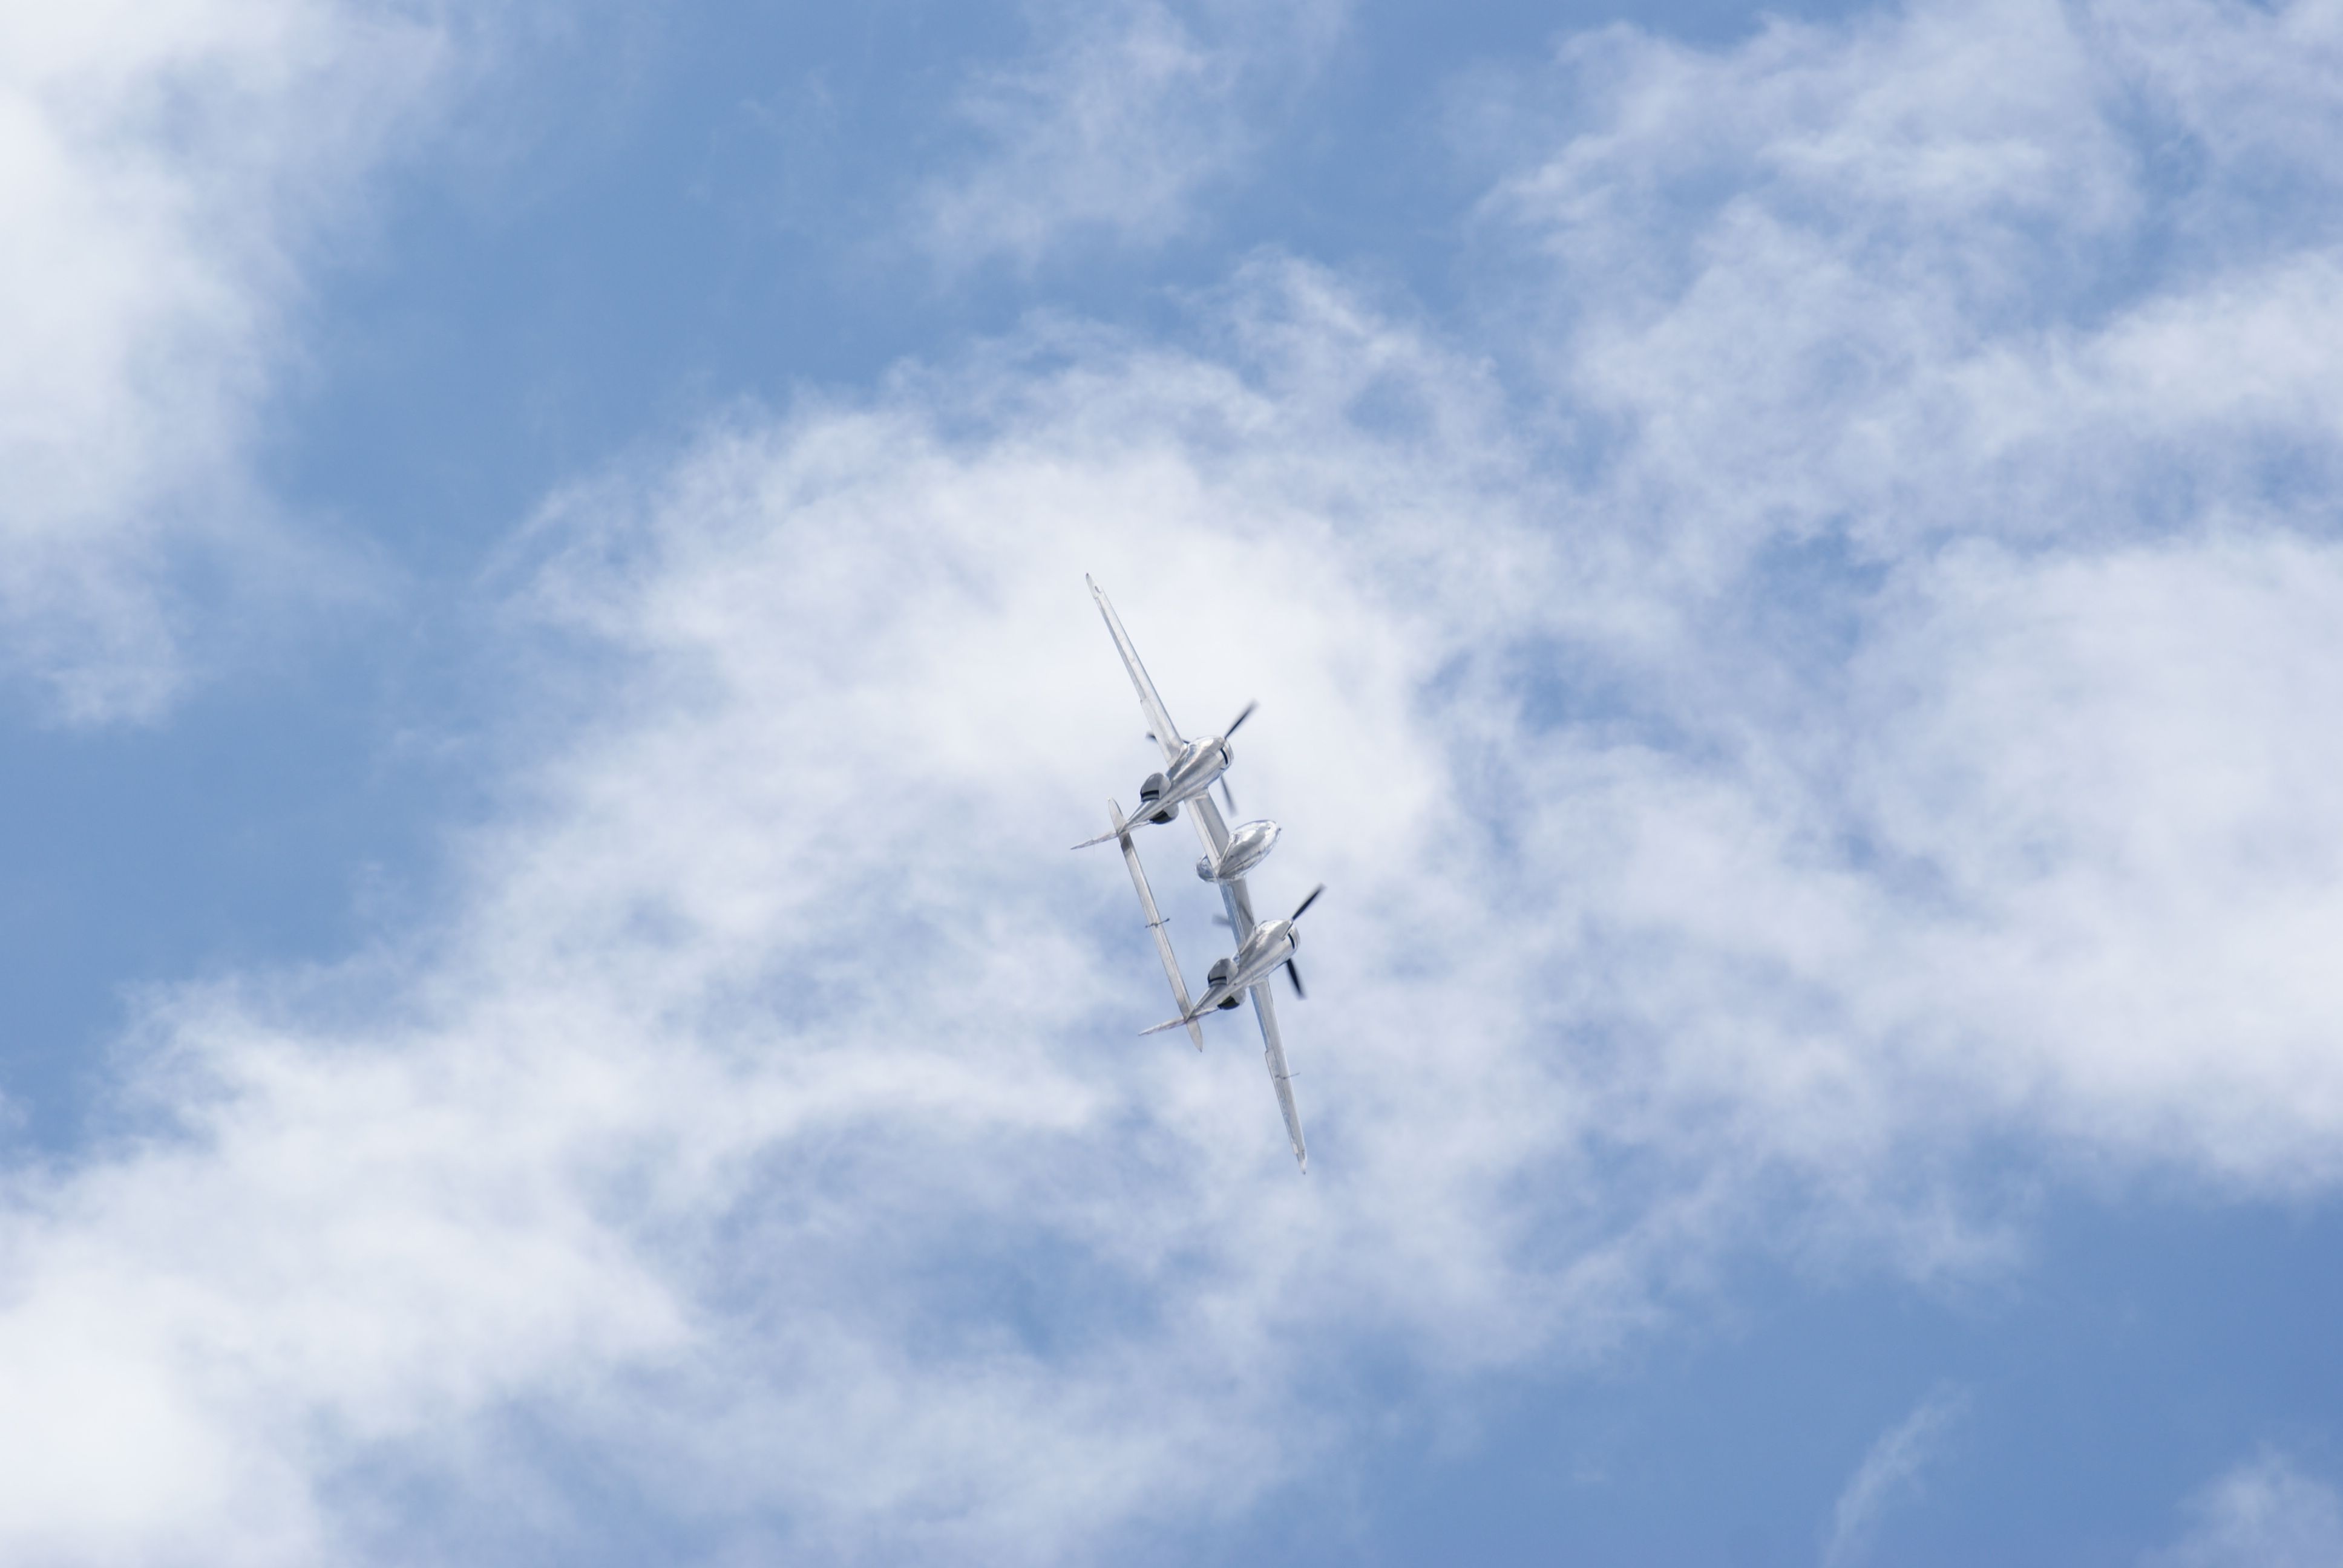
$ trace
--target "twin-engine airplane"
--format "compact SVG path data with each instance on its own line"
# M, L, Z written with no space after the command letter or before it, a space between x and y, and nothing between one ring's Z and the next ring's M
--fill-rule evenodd
M1243 823L1232 833L1210 794L1232 759L1227 739L1254 709L1250 702L1221 735L1191 741L1181 738L1110 602L1095 582L1085 577L1135 689L1152 739L1162 748L1165 768L1141 783L1140 818L1126 820L1118 804L1109 801L1112 829L1076 849L1116 839L1122 850L1179 1010L1179 1016L1142 1032L1151 1034L1184 1027L1200 1050L1203 1047L1199 1020L1216 1010L1234 1008L1249 994L1261 1029L1267 1067L1296 1160L1307 1173L1306 1149L1268 983L1275 970L1284 966L1298 995L1305 994L1292 956L1299 941L1293 924L1324 889L1313 890L1290 918L1257 923L1244 876L1265 859L1279 837L1278 824L1264 819ZM1206 991L1192 1005L1135 847L1131 831L1143 822L1166 823L1186 804L1204 850L1195 868L1200 879L1219 887L1238 948L1232 957L1218 960L1208 972Z

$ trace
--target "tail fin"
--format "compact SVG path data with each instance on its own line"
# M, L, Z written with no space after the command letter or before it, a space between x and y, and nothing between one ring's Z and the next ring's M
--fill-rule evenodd
M1148 926L1153 934L1170 988L1182 1016L1161 1027L1167 1030L1185 1024L1198 1050L1204 1049L1201 1030L1191 1014L1191 1002L1161 916L1158 910L1118 802L1108 801L1114 829L1105 837L1119 839Z

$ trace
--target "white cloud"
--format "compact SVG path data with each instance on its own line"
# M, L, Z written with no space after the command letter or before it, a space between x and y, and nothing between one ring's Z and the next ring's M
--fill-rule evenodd
M1942 915L1929 935L1920 1009L1965 1018L1965 1048L1987 1075L2093 1142L2172 1153L2258 1184L2329 1186L2343 1168L2343 1067L2330 1022L2342 999L2318 958L2343 930L2343 800L2323 713L2343 694L2343 558L2326 544L2249 531L2074 560L2025 563L1996 552L1940 562L1926 604L1909 603L1858 680L1872 730L1853 777L1879 852L1926 867Z
M208 575L243 585L285 570L301 553L273 520L249 474L256 408L292 352L286 337L320 221L349 205L345 185L374 161L443 71L444 33L423 9L314 0L12 5L0 15L0 658L73 720L135 718L154 713L186 677L190 582Z
M1576 427L1584 592L1554 601L1564 679L1602 699L1552 742L1553 793L1607 776L1599 856L1575 875L1613 933L1668 967L1623 970L1618 1005L1653 1046L1694 1035L1675 1011L1694 972L1739 1022L1699 1055L1699 1075L1780 1082L1795 1118L1819 1081L1866 1098L1859 1130L1943 1124L1937 1093L2144 1159L2167 1154L2256 1186L2327 1185L2343 1141L2331 1023L2340 1001L2316 960L2338 914L2321 874L2343 832L2321 735L2342 650L2328 603L2338 561L2320 498L2343 454L2334 379L2310 346L2332 338L2338 299L2330 238L2289 218L2227 223L2217 246L2172 241L2248 183L2234 134L2195 119L2209 82L2301 82L2293 60L2335 45L2331 10L2009 5L1986 12L1930 6L1835 30L1776 26L1740 52L1708 56L1614 31L1565 51L1568 80L1612 84L1600 117L1491 199L1485 220L1543 266L1528 303L1557 334L1543 351ZM2203 158L2179 179L2149 156L2202 137ZM2191 49L2136 46L2181 31ZM2331 167L2298 146L2289 168Z
M1920 1493L1923 1470L1937 1456L1949 1429L1966 1413L1967 1396L1956 1389L1940 1388L1933 1392L1904 1419L1883 1433L1869 1448L1835 1504L1823 1557L1827 1568L1866 1559L1888 1512Z
M1263 133L1262 116L1291 97L1341 28L1348 6L1340 0L1285 0L1268 5L1121 0L1113 5L1036 6L1032 28L1046 43L1031 61L980 74L969 85L958 106L983 144L982 153L921 188L914 217L927 248L954 268L1000 257L1028 270L1067 246L1086 241L1147 247L1177 236L1196 224L1205 193L1236 175Z
M500 1423L531 1422L638 1478L654 1511L735 1534L771 1527L815 1556L888 1548L952 1558L1081 1553L1120 1527L1238 1508L1332 1441L1340 1409L1295 1406L1295 1382L1340 1378L1342 1351L1306 1332L1336 1312L1348 1335L1430 1337L1442 1361L1486 1364L1566 1330L1589 1347L1616 1337L1634 1240L1614 1237L1524 1281L1488 1207L1551 1224L1506 1188L1568 1136L1503 968L1443 831L1445 784L1413 705L1440 630L1490 586L1473 559L1425 575L1420 517L1479 492L1471 448L1416 452L1346 429L1348 400L1377 386L1470 421L1472 376L1302 273L1262 280L1264 376L1308 372L1276 397L1225 367L1140 350L1095 348L1068 375L949 374L869 410L820 411L716 436L669 473L581 489L540 525L529 602L620 654L623 672L529 787L541 804L478 846L477 898L454 930L300 997L196 993L158 1023L151 1094L177 1125L19 1195L0 1366L110 1367L122 1399L210 1468L120 1463L100 1447L51 1449L54 1467L129 1500L96 1516L55 1484L0 1495L0 1555L65 1547L158 1560L190 1535L254 1562L362 1551L366 1478L467 1494L516 1462ZM1254 1049L1233 1030L1202 1060L1134 1035L1161 1010L1113 859L1064 849L1145 767L1133 706L1080 582L1086 567L1111 586L1189 721L1259 695L1242 782L1259 801L1326 800L1262 895L1289 900L1322 873L1338 890L1312 919L1325 990L1290 1021L1322 1176L1293 1174ZM1213 934L1177 832L1150 845L1196 962ZM20 1412L65 1398L71 1379L20 1388Z
M2177 1543L2147 1558L2153 1568L2330 1568L2343 1562L2343 1503L2334 1488L2308 1475L2283 1453L2267 1451L2227 1473L2193 1501L2193 1526Z
M2164 208L2094 86L2103 56L2056 8L2009 7L1955 39L1939 12L1766 37L1719 57L1609 35L1622 85L1603 116L1493 203L1536 241L1550 382L1514 400L1476 353L1393 324L1307 266L1259 266L1231 288L1216 359L1064 328L899 377L868 400L736 419L664 466L610 473L555 499L508 567L557 665L515 711L567 713L469 850L468 891L446 924L335 975L192 991L157 1011L136 1083L148 1129L10 1191L0 1363L19 1431L57 1434L0 1472L0 1555L262 1561L417 1556L410 1497L432 1498L440 1555L488 1554L498 1530L588 1540L598 1509L632 1508L725 1549L966 1561L1100 1554L1124 1531L1232 1513L1344 1443L1363 1352L1443 1373L1597 1355L1667 1317L1737 1247L1822 1251L1922 1275L2007 1259L1998 1191L1964 1178L1980 1154L2326 1192L2338 1141L2329 870L2343 850L2330 743L2343 562L2293 478L2332 459L2328 389L2308 355L2238 368L2227 344L2317 339L2334 297L2320 256L2286 231L2156 276L2038 292L2063 256L2125 253ZM1065 853L1147 765L1131 703L1079 582L1090 569L1114 593L1177 714L1201 728L1256 696L1238 787L1288 824L1262 901L1331 883L1309 926L1313 995L1289 1024L1316 1173L1293 1175L1252 1046L1232 1027L1204 1058L1129 1032L1161 1014L1152 961L1111 859ZM1192 964L1213 936L1175 828L1148 841ZM136 1413L150 1456L106 1449L75 1392ZM2252 56L2266 31L2247 17L2194 47ZM1847 1517L1870 1518L1898 1472L1894 1443ZM1687 191L1645 203L1637 184L1682 166Z

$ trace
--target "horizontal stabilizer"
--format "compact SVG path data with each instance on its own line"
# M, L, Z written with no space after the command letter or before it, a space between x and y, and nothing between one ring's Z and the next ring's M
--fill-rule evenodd
M1134 829L1151 820L1146 815L1134 818L1123 819L1119 827L1079 843L1071 849L1077 850L1091 847L1112 840L1126 839Z

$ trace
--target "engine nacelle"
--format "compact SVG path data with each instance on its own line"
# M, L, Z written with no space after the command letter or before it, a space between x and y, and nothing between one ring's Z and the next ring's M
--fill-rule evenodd
M1156 805L1169 784L1164 774L1158 772L1148 776L1140 789L1141 815L1143 819L1158 824L1169 823L1178 817L1179 802L1157 809Z
M1225 957L1214 961L1207 974L1207 991L1222 985L1233 971L1232 961ZM1239 996L1232 993L1217 1005L1222 1010L1233 1009L1241 1004Z

